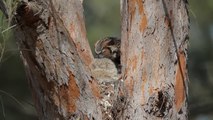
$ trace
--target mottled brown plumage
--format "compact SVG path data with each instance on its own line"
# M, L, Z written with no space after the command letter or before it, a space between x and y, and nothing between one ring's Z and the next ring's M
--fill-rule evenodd
M107 58L112 60L116 66L117 70L118 68L118 72L119 74L121 70L120 55L120 46L121 40L119 38L113 37L106 37L106 38L99 40L95 43L95 49L96 57L99 58Z

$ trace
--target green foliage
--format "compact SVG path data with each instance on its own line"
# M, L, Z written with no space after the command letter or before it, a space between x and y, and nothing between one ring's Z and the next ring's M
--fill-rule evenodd
M12 15L15 8L15 6L17 2L18 1L12 0L8 0L6 1L5 2L6 6L9 17L7 20L4 15L3 15L1 11L0 14L0 27L1 25L0 30L0 63L6 60L2 59L4 58L8 58L3 56L8 52L8 50L12 49L13 48L15 47L10 45L13 45L9 42L11 42L10 39L12 39L12 35L11 31L13 27L10 26L11 21L12 19Z

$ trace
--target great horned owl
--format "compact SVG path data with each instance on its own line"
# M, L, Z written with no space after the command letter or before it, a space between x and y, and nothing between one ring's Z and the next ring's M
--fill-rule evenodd
M95 43L95 53L97 58L107 58L112 60L116 66L117 70L118 68L118 73L120 73L121 66L120 57L121 51L120 53L120 48L121 40L119 38L113 37L106 37L106 38L99 40Z

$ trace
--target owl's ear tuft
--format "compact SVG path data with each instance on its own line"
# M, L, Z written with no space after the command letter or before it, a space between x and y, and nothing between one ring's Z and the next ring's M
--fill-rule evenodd
M120 63L120 48L121 40L119 38L115 37L106 37L102 39L97 41L95 44L95 53L97 57L98 55L98 58L107 58L113 61L117 68L120 69L119 65L120 66L121 66Z

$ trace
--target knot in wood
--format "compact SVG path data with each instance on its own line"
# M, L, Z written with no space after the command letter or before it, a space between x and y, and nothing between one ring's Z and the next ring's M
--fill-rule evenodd
M172 107L172 101L169 95L166 91L159 91L156 93L154 93L149 97L148 102L146 105L146 107L145 112L150 113L148 114L153 115L157 117L166 117L164 116L168 115L169 111Z

